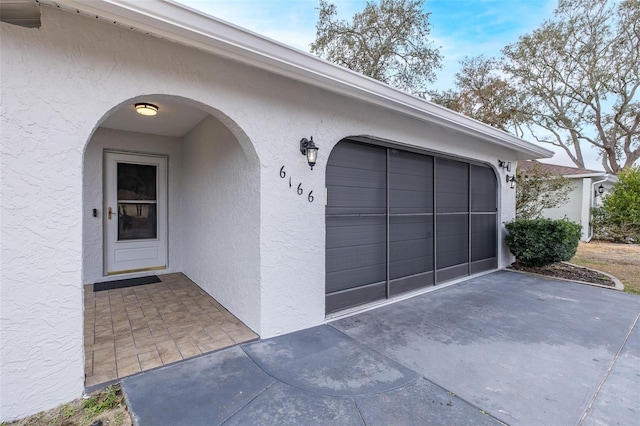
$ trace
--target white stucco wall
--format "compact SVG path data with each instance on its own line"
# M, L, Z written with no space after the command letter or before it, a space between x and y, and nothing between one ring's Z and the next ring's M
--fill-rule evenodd
M255 330L260 331L260 248L259 169L257 161L248 160L232 132L215 118L209 115L183 138L183 149L184 175L181 188L183 233L183 272L232 312L241 313L243 322Z
M569 199L567 203L550 209L544 209L541 216L553 219L561 219L566 218L580 225L582 229L581 232L581 240L586 241L590 236L590 231L591 209L594 202L593 195L593 182L601 180L598 178L585 177L587 178L576 177L578 178L570 178L571 190L569 194ZM600 196L594 201L599 202Z
M571 189L569 195L569 199L567 203L552 209L545 209L542 211L542 215L551 219L561 219L566 217L570 220L579 224L582 222L583 187L583 179L570 179Z
M28 29L1 23L2 134L1 185L2 210L0 366L1 421L11 419L44 409L79 396L83 388L82 283L93 281L100 271L96 255L102 237L89 213L98 198L96 175L86 166L84 175L88 181L83 190L83 152L94 168L102 145L123 145L112 131L95 130L112 109L141 100L150 94L164 94L194 101L227 127L210 118L180 141L140 137L135 146L169 155L170 174L180 157L180 183L170 182L170 212L181 213L182 219L170 219L171 246L183 253L170 252L170 268L182 269L264 338L320 324L324 321L324 257L325 251L324 192L326 163L332 147L345 136L368 135L435 152L443 152L497 166L498 159L515 162L515 152L386 110L192 49L93 19L42 6L42 28ZM499 171L501 222L513 219L515 191L504 184L504 171ZM320 147L318 165L311 171L297 148L300 138L312 136ZM500 238L499 267L507 265L513 259ZM279 171L283 165L288 178L280 178ZM302 183L303 195L296 194L297 185ZM307 198L311 190L316 198L311 204ZM83 244L87 245L83 261Z
M104 277L103 254L103 224L104 220L103 181L104 151L111 150L121 152L153 154L167 156L168 180L167 185L168 195L168 248L169 252L167 269L157 272L162 273L182 271L182 255L183 251L182 240L182 193L181 189L182 145L180 138L102 128L98 128L86 147L83 174L83 199L82 203L83 229L82 239L83 243L83 254L82 283L87 284L121 278L121 276ZM98 217L93 217L92 212L94 208L98 209ZM130 274L128 277L145 274Z

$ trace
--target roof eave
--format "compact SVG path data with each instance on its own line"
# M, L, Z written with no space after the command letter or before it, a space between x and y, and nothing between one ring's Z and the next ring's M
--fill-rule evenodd
M517 151L518 160L552 157L553 152L435 104L393 88L383 83L267 38L169 0L140 1L130 0L107 0L86 2L75 0L41 0L64 8L73 9L173 41L191 46L312 85L373 104L495 144Z
M607 173L605 172L595 172L593 173L572 174L567 174L563 175L564 177L569 178L586 178L601 177L607 175Z

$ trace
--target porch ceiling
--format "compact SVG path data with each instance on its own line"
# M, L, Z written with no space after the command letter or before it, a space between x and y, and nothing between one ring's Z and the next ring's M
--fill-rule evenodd
M194 106L181 102L159 96L155 97L151 96L137 101L155 104L159 109L157 115L152 117L143 116L135 112L134 104L137 102L132 101L129 105L125 105L111 114L101 125L102 127L120 130L175 137L181 137L186 134L206 117L208 113Z

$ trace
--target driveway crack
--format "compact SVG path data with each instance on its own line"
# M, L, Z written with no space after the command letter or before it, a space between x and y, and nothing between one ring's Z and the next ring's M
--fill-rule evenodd
M610 364L601 380L598 385L591 399L579 421L578 426L584 425L583 424L594 405L597 398L604 384L607 380L612 370L621 354L631 335L634 329L637 325L640 319L640 312L636 317L618 350L614 356Z

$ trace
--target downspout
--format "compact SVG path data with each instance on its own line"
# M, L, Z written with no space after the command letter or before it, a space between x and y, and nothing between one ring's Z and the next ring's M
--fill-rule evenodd
M609 175L608 173L604 175L604 179L592 183L591 186L591 209L595 208L596 192L596 185L608 181ZM593 226L591 225L592 213L590 210L589 215L589 234L590 234L586 240L587 244L593 237Z

